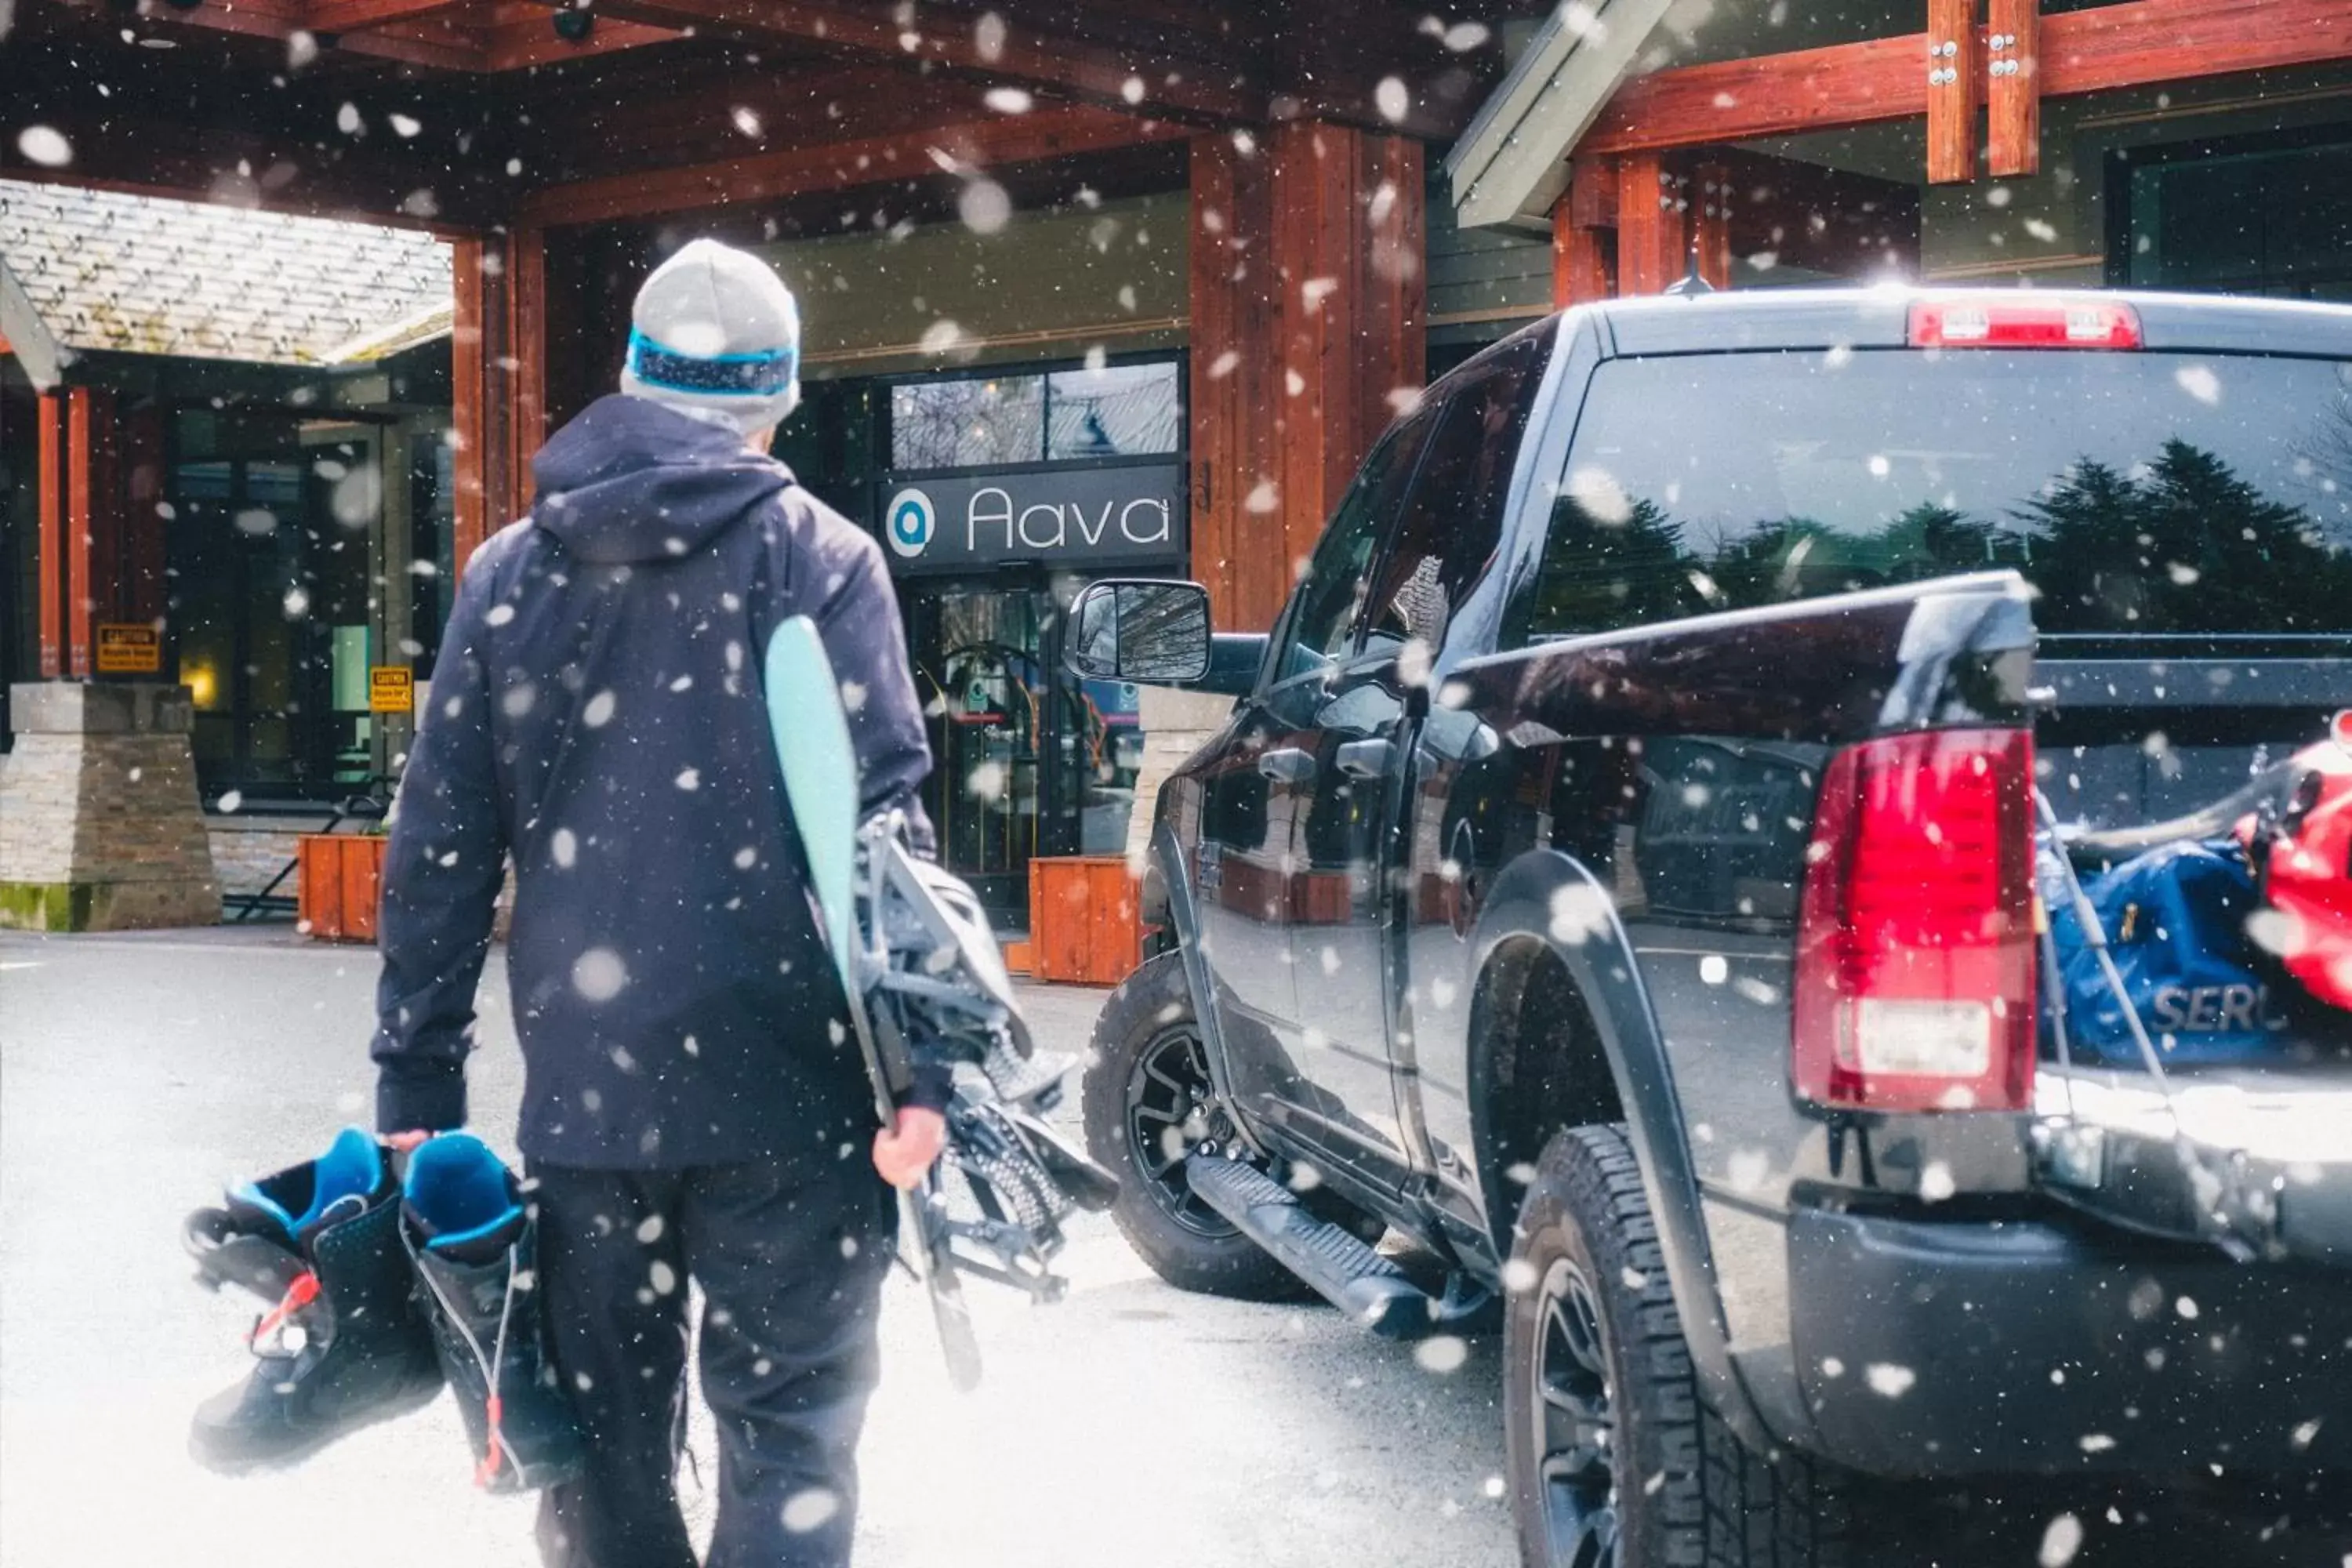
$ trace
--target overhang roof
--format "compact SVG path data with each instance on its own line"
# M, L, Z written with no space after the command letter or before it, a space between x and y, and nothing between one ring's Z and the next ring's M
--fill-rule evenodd
M58 353L58 369L79 353L96 351L301 365L363 363L447 331L452 288L450 247L431 234L52 184L0 182L0 298L14 293L12 315L29 310Z
M1519 221L1544 222L1568 182L1567 154L1604 108L1643 45L1667 13L1672 0L1578 0L1557 8L1478 110L1445 161L1459 225L1466 228Z

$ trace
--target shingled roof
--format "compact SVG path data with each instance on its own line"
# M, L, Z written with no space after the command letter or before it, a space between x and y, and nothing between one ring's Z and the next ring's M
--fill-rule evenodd
M364 362L446 330L452 292L450 246L426 233L50 184L0 181L0 300L31 311L62 354L98 351L303 365Z

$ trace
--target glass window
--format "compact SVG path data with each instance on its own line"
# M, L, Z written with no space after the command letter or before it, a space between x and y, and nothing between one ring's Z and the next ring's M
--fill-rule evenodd
M1433 651L1440 647L1456 607L1483 574L1499 542L1507 492L1549 342L1549 334L1526 338L1501 350L1447 398L1369 600L1373 607L1367 636L1374 641L1397 647L1417 638Z
M1521 615L1529 636L1602 630L1674 616L1769 604L1969 570L2014 566L2041 590L2034 618L2046 636L2340 634L2352 629L2352 371L2338 362L2184 353L1876 351L1662 357L1603 364L1585 402L1536 587Z
M1279 681L1329 666L1352 644L1368 577L1381 532L1403 497L1435 420L1436 408L1425 408L1392 430L1368 458L1313 556L1287 626L1283 660L1275 676Z
M1048 460L1175 453L1181 448L1182 416L1177 364L1172 361L1055 373L1048 379Z
M1008 375L903 384L891 387L892 467L898 471L912 471L1039 461L1045 447L1045 378L1035 375Z
M2282 146L2205 155L2160 148L2129 167L2130 247L2125 270L2133 286L2340 299L2352 298L2352 142L2312 146Z

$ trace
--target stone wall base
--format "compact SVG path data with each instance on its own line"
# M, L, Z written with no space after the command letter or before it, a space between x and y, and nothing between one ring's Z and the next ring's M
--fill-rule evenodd
M216 923L222 909L199 801L189 740L194 708L184 689L143 683L47 682L16 685L10 693L16 747L0 782L0 927L49 931L103 931Z

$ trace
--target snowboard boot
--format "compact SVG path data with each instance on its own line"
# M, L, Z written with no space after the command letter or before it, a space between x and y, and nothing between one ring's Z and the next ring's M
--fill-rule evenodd
M467 1133L444 1133L424 1142L410 1157L404 1185L402 1237L413 1261L448 1382L456 1392L477 1461L476 1484L495 1494L572 1482L583 1470L583 1441L545 1347L536 1276L536 1224L515 1177L486 1145Z
M309 1268L295 1237L330 1215L351 1217L387 1194L392 1180L380 1145L358 1128L345 1128L319 1158L228 1189L224 1206L194 1209L184 1223L182 1242L197 1265L197 1282L214 1292L232 1283L275 1305Z
M228 1210L231 1240L262 1243L244 1250L251 1268L221 1265L205 1272L251 1288L284 1265L268 1248L286 1253L295 1267L281 1299L247 1336L257 1363L245 1380L201 1405L191 1427L190 1451L198 1463L225 1475L295 1463L354 1430L420 1407L436 1396L443 1380L429 1326L415 1299L412 1272L400 1241L398 1192L378 1144L351 1129L320 1160L232 1190Z

